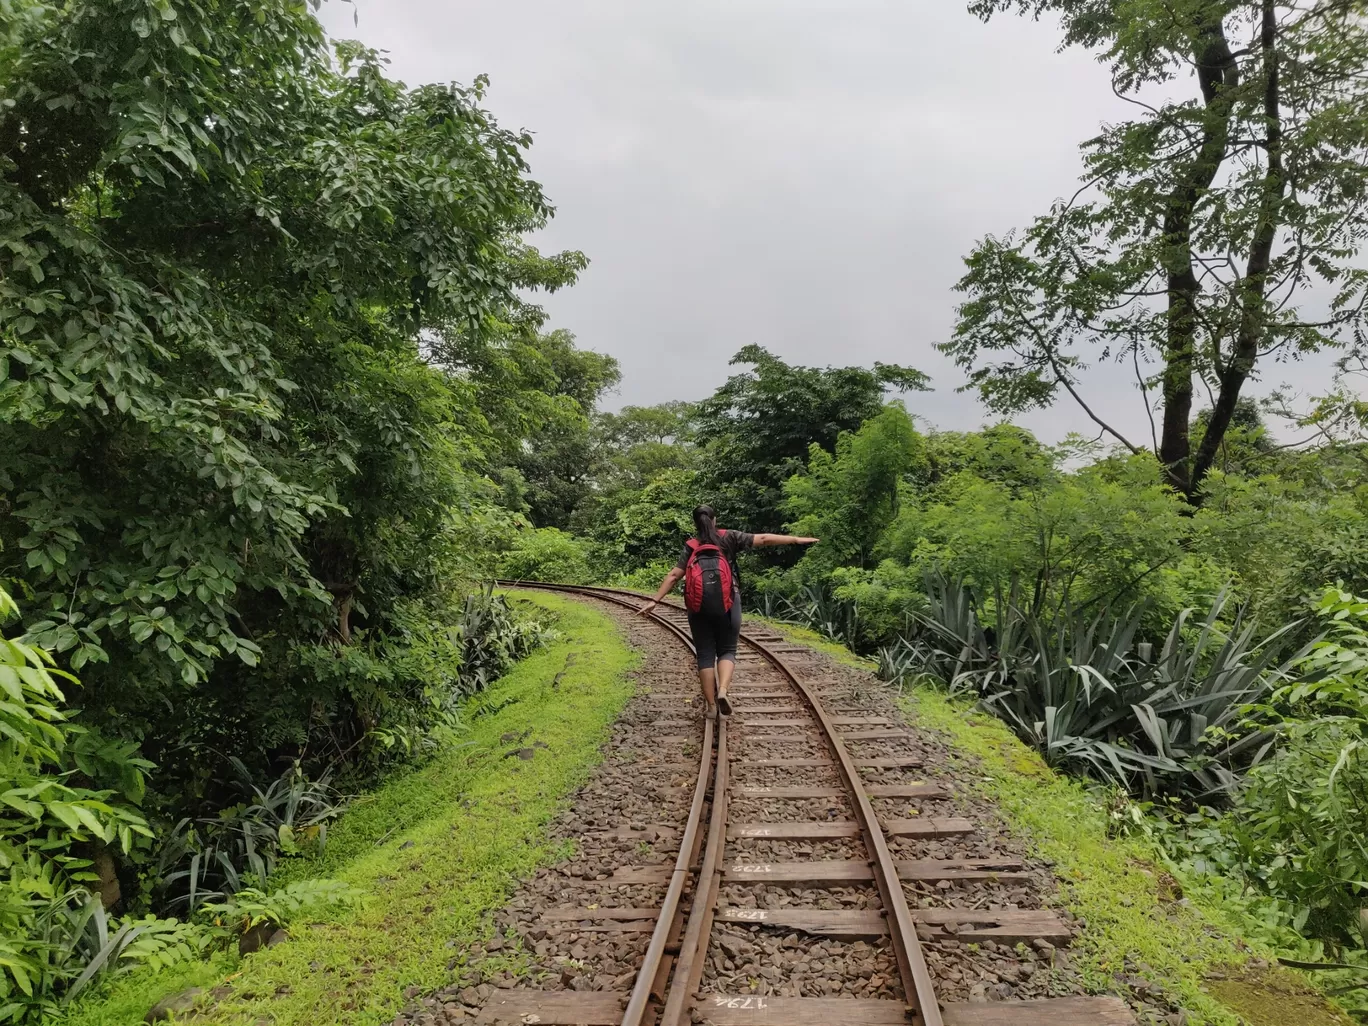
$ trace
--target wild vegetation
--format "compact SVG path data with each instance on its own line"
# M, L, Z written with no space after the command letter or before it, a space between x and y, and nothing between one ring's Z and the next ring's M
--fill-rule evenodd
M209 958L124 974L98 995L77 1003L62 1018L70 1026L122 1026L141 1021L154 1002L198 986L202 1005L214 1001L208 1022L252 1024L265 1017L279 1026L356 1026L391 1021L408 1003L409 987L438 992L469 971L470 946L489 939L488 913L504 902L519 878L567 856L563 845L547 838L546 826L595 767L608 729L633 691L627 672L638 660L609 616L570 599L541 593L514 602L557 626L555 637L466 704L467 727L456 744L445 745L423 764L394 772L341 816L325 850L304 852L281 869L278 889L289 889L319 875L335 879L337 886L361 893L360 900L313 908L290 932L290 940L239 959L236 950L214 950ZM486 958L518 971L527 958L511 946ZM535 744L532 762L510 756L527 744ZM227 980L230 991L215 1000L211 992Z
M585 256L540 253L526 241L554 212L526 164L530 136L502 128L487 107L486 84L406 87L363 45L328 40L307 4L170 0L0 0L0 629L0 1021L34 1021L136 964L198 966L310 902L352 902L352 886L309 878L342 866L329 852L347 796L457 751L475 734L461 711L553 634L478 583L493 576L651 585L673 564L696 502L718 506L725 526L821 536L819 547L744 556L745 600L756 610L798 621L877 659L888 679L944 689L993 713L1050 765L1109 791L1115 829L1138 832L1303 962L1368 967L1365 724L1368 720L1368 409L1357 398L1365 280L1360 251L1368 161L1368 32L1358 3L1249 0L980 0L973 12L1057 17L1067 44L1092 49L1139 113L1084 144L1085 188L1019 233L984 239L968 255L956 330L943 344L991 412L1007 416L1061 399L1078 405L1102 434L1049 445L1006 420L971 432L940 431L917 416L916 395L932 383L910 366L803 367L749 344L713 394L649 407L600 408L618 367L548 324L535 295L573 284ZM1125 435L1085 393L1085 369L1108 360L1130 367L1153 430L1148 444ZM1251 390L1280 360L1336 349L1339 373L1317 396Z
M985 18L1012 12L1060 18L1066 43L1094 50L1139 114L1084 144L1084 187L1019 234L984 239L966 259L958 326L944 345L990 410L1008 415L1063 399L1094 420L1101 436L1047 445L1007 421L973 432L942 432L915 417L915 392L929 383L910 368L800 368L752 345L736 355L742 370L700 403L599 415L587 433L587 488L568 518L537 523L515 549L519 574L599 573L653 587L673 558L693 503L710 501L733 526L817 535L824 540L801 557L745 556L746 600L757 611L799 622L876 658L888 679L937 686L996 715L1053 766L1112 790L1116 829L1141 831L1165 848L1175 870L1218 891L1286 953L1307 964L1368 967L1368 869L1362 835L1368 592L1365 406L1358 399L1365 283L1360 250L1368 150L1362 70L1368 63L1368 28L1355 4L993 1L970 5ZM1155 432L1147 445L1125 436L1086 394L1084 370L1107 360L1129 367ZM1250 390L1273 362L1338 349L1338 375L1316 396ZM1353 1003L1365 974L1339 968Z
M552 214L523 157L531 138L502 128L483 106L485 85L408 87L389 78L378 53L327 39L308 4L10 0L0 4L0 584L4 587L0 730L0 1021L31 1020L132 961L184 957L254 923L282 918L300 895L270 896L277 865L323 846L346 795L393 766L428 756L461 729L459 706L537 644L544 632L478 585L492 555L512 542L523 508L554 509L555 497L533 491L531 507L508 501L529 436L576 432L616 366L550 330L529 295L570 284L585 262L580 253L540 254L524 240Z

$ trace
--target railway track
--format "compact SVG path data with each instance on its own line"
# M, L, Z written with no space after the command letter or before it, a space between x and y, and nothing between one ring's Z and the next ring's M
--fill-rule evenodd
M833 696L851 708L827 708L822 696L784 658L798 650L764 627L744 631L732 693L737 713L729 720L703 721L687 821L679 829L674 865L627 866L614 872L613 880L664 885L663 895L648 907L587 904L542 911L537 932L565 930L649 936L630 990L553 991L511 988L500 991L482 1008L475 1022L527 1026L821 1026L1126 1026L1135 1020L1119 999L1083 997L941 1004L921 941L950 934L962 943L1067 945L1070 928L1052 912L1037 910L946 910L908 902L908 888L932 884L941 888L1026 876L1016 859L939 859L897 857L907 844L971 834L976 827L966 818L892 814L895 808L946 797L941 789L916 779L922 761L910 752L908 730L862 709L848 697ZM506 582L510 586L574 593L635 610L644 598L626 590ZM684 608L667 601L649 619L692 652ZM759 967L770 993L736 989L733 957ZM859 980L841 980L842 967L861 966Z

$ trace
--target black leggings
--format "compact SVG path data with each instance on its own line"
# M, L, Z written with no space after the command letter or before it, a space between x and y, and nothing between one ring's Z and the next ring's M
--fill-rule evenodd
M719 660L730 660L735 663L741 626L741 605L739 596L734 596L730 612L722 615L709 615L701 613L688 613L688 619L696 649L697 666L700 670L714 667Z

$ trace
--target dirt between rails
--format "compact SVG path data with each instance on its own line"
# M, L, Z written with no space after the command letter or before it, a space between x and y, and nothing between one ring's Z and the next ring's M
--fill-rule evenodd
M573 923L550 929L541 916L554 909L655 908L661 903L690 803L703 733L696 678L687 650L658 626L609 604L594 602L620 622L633 645L646 656L636 675L637 690L604 747L604 762L549 829L551 839L573 848L572 856L522 882L510 901L492 917L496 937L485 946L469 949L463 977L441 991L413 1000L392 1026L434 1026L471 1022L498 989L630 991L650 936L648 921L640 931L586 930ZM1041 909L1056 890L1049 866L1029 858L1025 841L1012 835L993 806L959 785L947 747L936 735L910 730L911 737L846 742L854 758L908 755L923 760L920 768L862 770L866 783L929 783L949 792L944 799L871 799L880 816L904 819L959 816L973 821L976 831L960 837L890 839L894 859L1015 858L1025 863L1025 880L904 882L911 908ZM903 999L896 964L888 939L847 942L748 924L714 923L701 993ZM1039 940L1033 944L968 943L919 926L923 950L942 1003L995 1001L1084 994L1084 986L1066 951ZM813 744L750 740L766 728L744 725L746 707L775 705L774 700L737 697L730 732L732 797L730 823L851 819L852 807L847 797L766 802L734 793L743 786L837 785L840 777L830 768L747 767L740 760L798 758L825 753ZM817 692L830 714L887 718L892 728L906 725L889 689L867 672L839 664L820 652L784 652L784 659ZM718 904L746 908L877 909L882 905L873 884L835 888L791 887L724 881ZM867 859L860 839L799 840L742 838L727 841L723 863ZM1141 1024L1181 1026L1187 1019L1160 988L1130 999ZM784 688L772 670L744 654L736 678L739 692L748 681ZM645 866L660 867L659 882L623 882L613 872ZM808 723L799 705L793 719Z

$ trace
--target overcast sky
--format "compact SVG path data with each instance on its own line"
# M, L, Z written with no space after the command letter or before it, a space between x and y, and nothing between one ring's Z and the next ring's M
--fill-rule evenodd
M558 209L552 225L535 241L545 250L580 248L592 262L577 286L546 301L554 326L572 330L582 345L617 357L624 381L608 406L702 398L734 371L727 360L744 345L756 342L794 363L825 364L903 363L931 374L936 391L909 397L909 408L941 428L968 429L992 420L972 395L955 392L963 376L933 348L953 326L961 261L976 239L1025 225L1057 197L1073 193L1080 168L1078 145L1108 119L1129 116L1110 92L1106 71L1084 51L1057 52L1057 26L1006 16L986 25L966 13L964 0L697 0L677 5L648 0L360 0L325 4L323 18L331 32L389 52L393 74L410 84L491 76L488 105L504 126L532 130L531 170ZM1140 441L1149 435L1143 406L1131 379L1116 372L1089 379L1089 395ZM1079 410L1062 400L1055 409L1020 419L1049 441L1092 427ZM1327 379L1323 360L1313 368L1270 367L1265 381L1311 388Z

